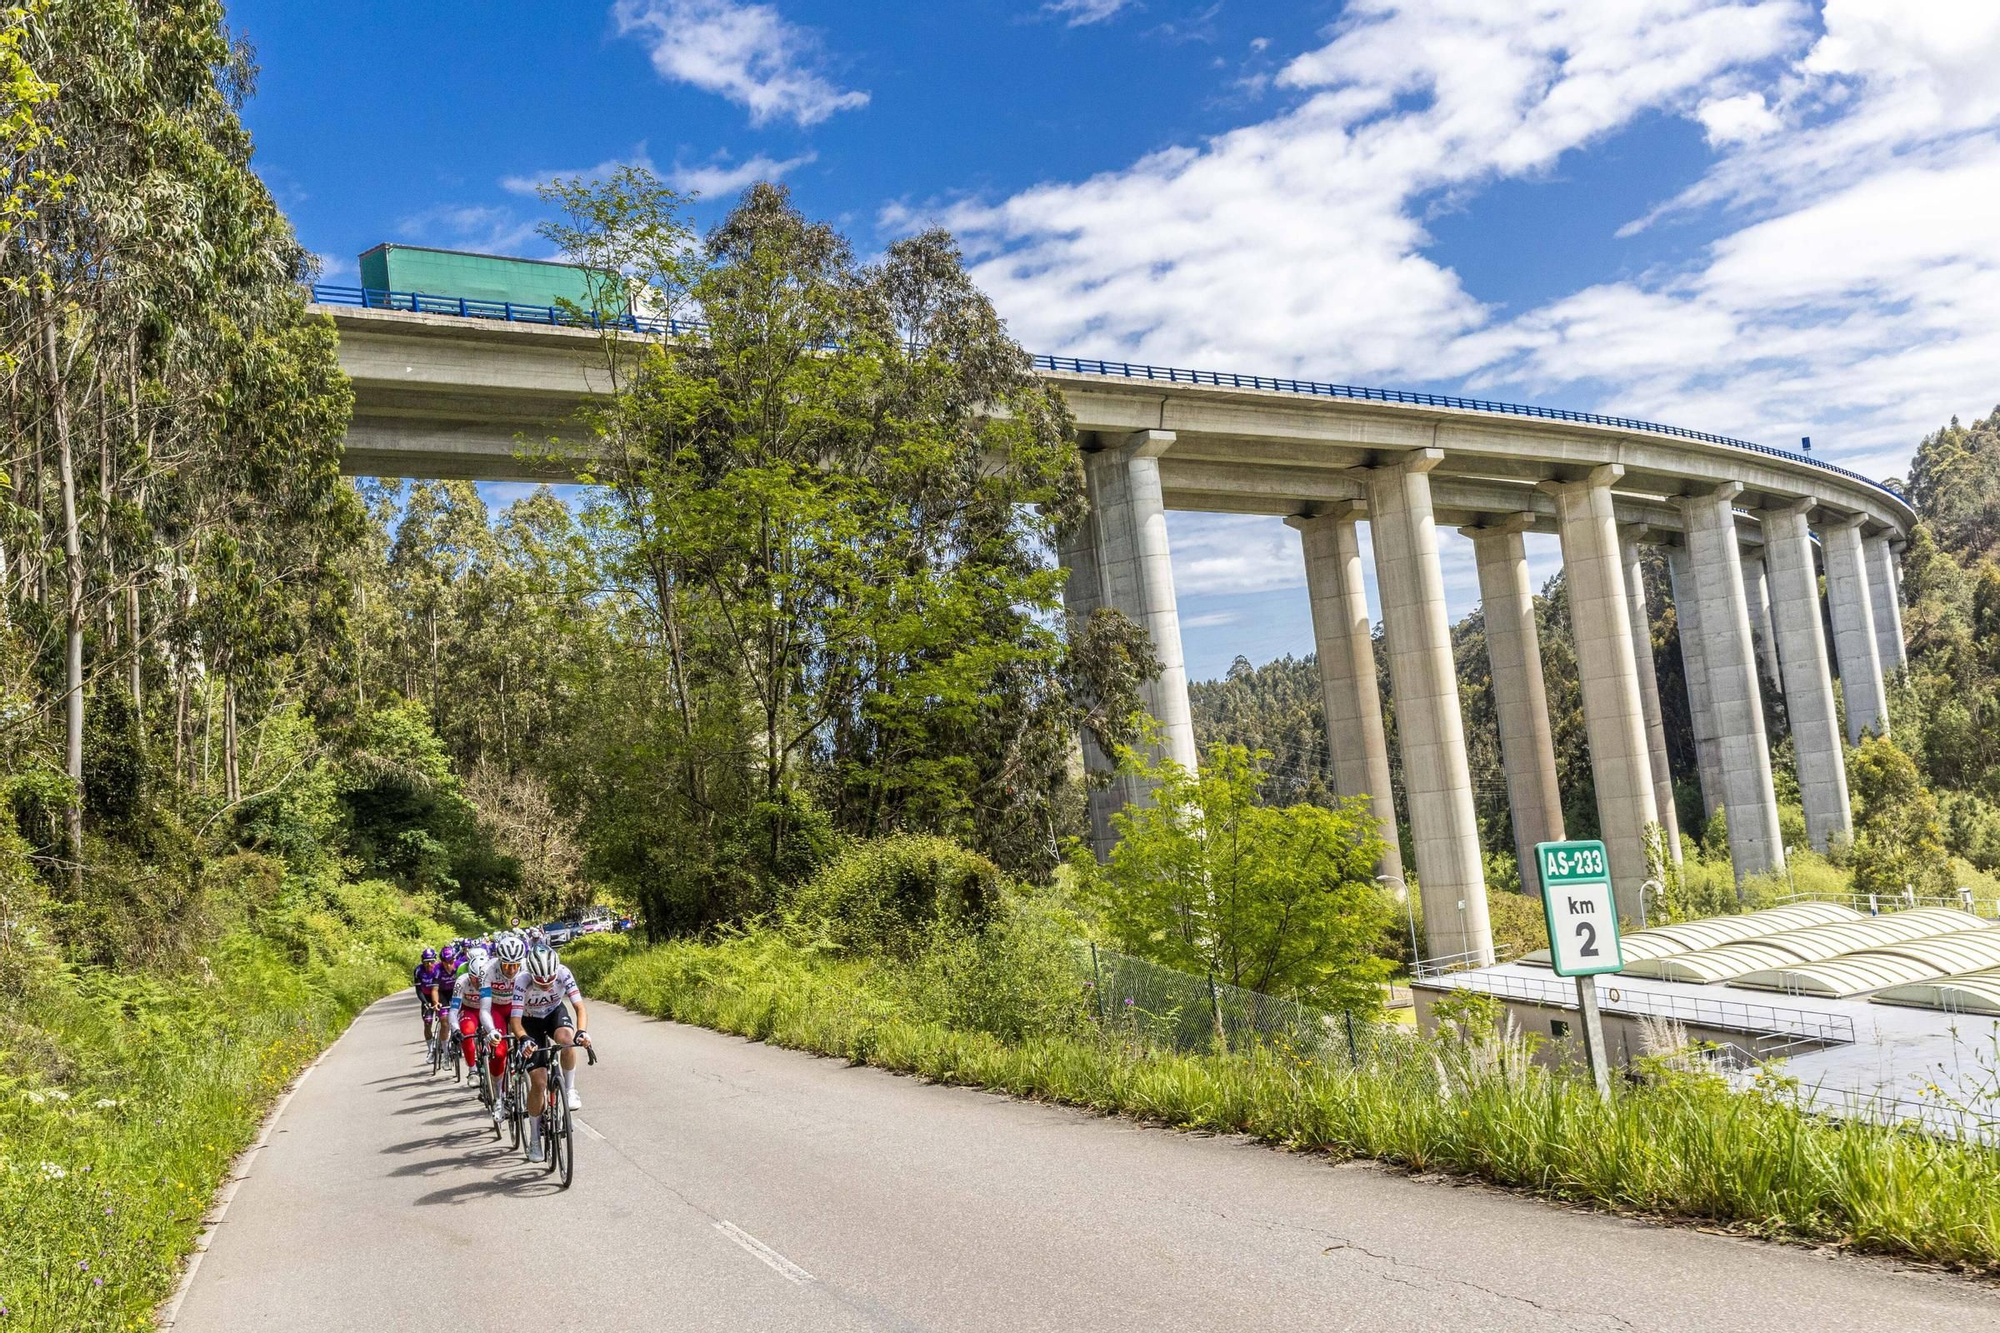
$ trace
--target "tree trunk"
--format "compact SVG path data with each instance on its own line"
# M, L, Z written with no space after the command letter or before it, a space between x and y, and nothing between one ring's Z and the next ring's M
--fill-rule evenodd
M44 325L44 348L48 361L52 415L57 442L65 560L65 608L66 772L74 784L73 796L64 813L66 839L71 863L71 892L81 894L83 850L82 829L83 737L84 712L83 661L84 573L80 547L70 425L64 396L55 322L51 316Z
M241 796L238 761L237 703L233 682L226 682L224 688L224 761L225 799L227 804L234 805Z

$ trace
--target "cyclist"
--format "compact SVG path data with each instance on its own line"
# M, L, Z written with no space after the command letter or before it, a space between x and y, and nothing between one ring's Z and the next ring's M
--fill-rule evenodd
M503 934L497 940L492 958L479 970L477 989L479 1000L477 1029L492 1042L489 1066L497 1084L505 1076L509 1019L527 952L518 937ZM499 1098L495 1098L493 1114L496 1125L504 1117ZM495 1021L496 1010L500 1017Z
M542 945L527 956L524 973L515 983L510 1006L510 1031L522 1043L523 1054L531 1057L528 1107L530 1134L528 1152L529 1161L541 1161L543 1148L539 1132L539 1119L547 1093L547 1050L537 1054L538 1047L558 1046L568 1088L567 1105L573 1111L583 1106L575 1083L576 1045L589 1046L584 1002L570 969L561 963L555 951ZM574 1019L567 1007L575 1005Z
M468 950L460 965L451 991L449 1017L451 1026L459 1035L461 1053L474 1086L478 1088L477 1041L480 1032L479 1019L480 986L489 956L475 947ZM503 1042L489 1058L489 1069L497 1085L504 1071L506 1051Z
M413 975L414 987L419 998L427 1057L429 1045L434 1036L434 1024L441 1006L440 994L450 981L450 975L441 965L437 951L430 947L424 947Z

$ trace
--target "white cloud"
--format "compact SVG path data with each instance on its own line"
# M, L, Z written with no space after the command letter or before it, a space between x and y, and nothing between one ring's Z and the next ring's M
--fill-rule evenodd
M1105 21L1131 6L1134 0L1051 0L1043 6L1043 12L1059 17L1066 17L1068 26L1073 27L1089 25Z
M788 119L802 127L818 124L838 112L867 105L869 93L840 88L819 72L821 55L816 35L785 20L774 5L736 0L618 0L610 12L620 36L635 36L649 47L653 65L659 76L719 95L748 109L752 126Z
M513 253L524 247L536 248L536 222L519 218L511 209L504 206L441 204L404 217L398 223L401 233L426 242L489 253Z
M608 178L627 166L637 167L656 175L658 171L648 152L646 143L640 142L628 156L611 158L587 168L554 168L503 177L499 184L508 192L533 197L550 180L581 178L592 182Z
M677 166L667 177L675 188L709 197L734 193L753 183L778 181L790 172L815 161L818 154L808 152L785 160L776 160L760 154L736 163L721 158L700 166Z
M1708 143L1712 146L1734 144L1762 137L1778 129L1781 123L1779 117L1768 107L1762 94L1753 91L1734 96L1715 99L1701 104L1695 112L1696 119L1704 126Z
M1531 7L1478 0L1357 0L1317 47L1291 58L1277 82L1296 99L1284 112L1197 144L1170 147L1084 181L1046 182L1002 200L966 200L931 211L965 237L981 280L1025 342L1042 349L1355 380L1463 380L1487 390L1545 397L1784 443L1806 433L1877 473L1950 412L1983 412L2000 392L2000 226L2000 7L1989 0L1825 0L1541 0ZM1676 220L1680 257L1509 314L1434 257L1424 219L1442 205L1478 213L1480 192L1500 179L1536 179L1646 116L1680 115L1702 126L1714 156L1702 179L1623 231ZM910 225L918 210L884 210L884 225Z
M983 258L977 274L1024 336L1038 346L1361 378L1421 371L1427 377L1471 369L1437 361L1457 336L1482 328L1490 315L1451 272L1428 257L1422 210L1440 192L1473 190L1501 176L1534 174L1648 109L1691 102L1707 80L1797 42L1801 5L1642 0L1611 8L1590 0L1558 0L1527 10L1475 0L1435 0L1398 7L1385 0L1354 4L1325 45L1290 61L1277 82L1304 99L1274 119L1236 129L1200 145L1165 148L1126 168L1080 182L1043 184L995 204L961 203L944 214Z
M552 169L504 177L499 184L510 193L534 196L545 183L556 178L581 178L592 181L606 179L627 166L637 167L662 178L677 190L711 196L731 193L757 181L777 181L792 171L818 160L814 151L780 160L759 154L739 162L731 162L729 153L719 153L709 162L690 166L679 162L664 173L651 158L643 141L628 155L607 160L587 169Z
M1297 533L1275 518L1260 516L1205 514L1174 512L1169 515L1169 548L1172 553L1176 592L1181 597L1259 592L1303 585L1304 579L1302 547Z

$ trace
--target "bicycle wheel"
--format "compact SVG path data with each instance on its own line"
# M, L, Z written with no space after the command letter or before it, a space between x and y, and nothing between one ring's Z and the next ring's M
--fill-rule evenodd
M558 1166L558 1153L560 1141L558 1114L557 1107L564 1105L559 1092L552 1080L541 1118L544 1159L542 1164L545 1175L555 1172Z
M559 1173L560 1187L566 1190L572 1182L574 1167L574 1149L573 1118L568 1106L566 1086L558 1087L551 1085L551 1119L555 1127L555 1135L549 1146L552 1163Z

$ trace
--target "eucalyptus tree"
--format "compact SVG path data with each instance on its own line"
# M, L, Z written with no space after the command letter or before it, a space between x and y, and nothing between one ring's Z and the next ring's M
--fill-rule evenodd
M610 625L633 627L656 668L666 725L646 724L673 790L671 824L688 829L698 864L723 847L769 879L789 844L824 823L861 835L903 829L949 832L1018 866L1050 866L1074 818L1074 731L1088 720L1113 741L1128 734L1139 679L1155 667L1141 631L1114 615L1066 628L1055 542L1084 512L1082 470L1070 415L965 273L952 238L938 231L907 238L864 265L836 230L803 217L780 187L755 185L698 245L680 215L684 201L639 169L604 182L558 181L545 194L563 213L544 233L570 256L598 270L610 310L630 306L699 322L650 340L606 328L601 346L611 399L585 415L575 450L586 477L606 485L610 568L636 601ZM689 911L695 925L716 915L711 902Z
M309 259L249 164L250 146L237 114L256 72L248 49L227 34L219 4L131 0L70 0L7 10L0 64L16 58L53 92L33 110L46 133L8 136L21 117L0 115L10 171L0 243L0 371L6 375L7 475L17 480L1 518L14 557L6 570L9 613L38 665L38 705L18 724L38 731L60 716L62 769L70 785L62 831L73 892L81 887L87 701L107 686L126 694L130 725L162 727L161 710L146 708L149 678L175 686L174 737L184 743L186 692L223 681L226 766L234 773L234 704L247 670L268 695L274 667L309 636L339 636L339 598L327 596L325 556L353 537L352 502L336 471L348 404L329 329L308 326L298 285Z

